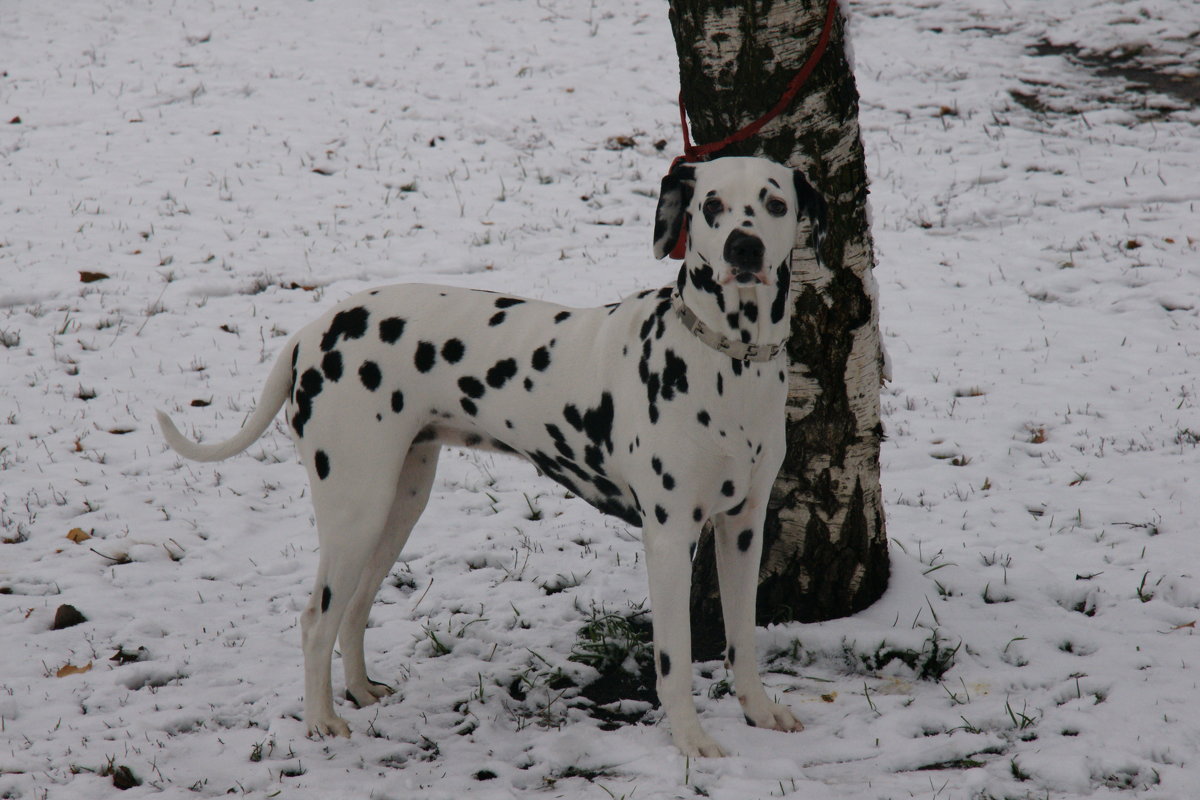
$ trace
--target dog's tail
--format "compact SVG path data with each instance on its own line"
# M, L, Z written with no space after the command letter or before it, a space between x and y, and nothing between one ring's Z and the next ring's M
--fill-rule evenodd
M289 395L292 381L292 369L288 353L292 352L294 344L284 350L285 355L278 358L268 377L255 410L237 434L223 442L212 444L201 444L193 441L181 433L164 411L158 409L157 416L164 437L171 448L186 458L203 462L223 460L243 451L256 441L271 423Z

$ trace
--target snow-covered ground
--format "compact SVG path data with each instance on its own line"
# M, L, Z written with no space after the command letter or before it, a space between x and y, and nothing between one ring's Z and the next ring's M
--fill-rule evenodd
M769 687L797 708L808 730L790 735L745 728L718 663L697 665L697 698L708 727L736 756L685 762L656 713L608 731L554 675L587 680L589 668L569 659L591 615L633 613L647 598L637 531L597 514L514 459L447 451L428 512L380 594L366 642L374 673L401 690L376 708L342 708L357 734L347 742L304 738L297 615L309 592L316 544L303 475L281 424L241 457L214 466L185 463L164 448L151 416L161 406L206 439L226 438L243 420L286 336L335 300L374 283L415 280L502 289L587 306L671 281L674 264L652 261L649 235L657 182L678 147L676 63L664 3L499 0L262 2L10 0L0 13L0 798L70 798L239 795L294 798L999 798L1195 797L1200 780L1199 500L1200 112L1175 96L1132 91L1119 74L1083 68L1133 55L1175 80L1200 80L1200 20L1192 4L1150 0L861 0L848 5L869 161L884 331L896 374L883 396L888 436L882 461L894 571L889 593L856 618L760 631ZM88 621L51 631L57 607L75 605Z

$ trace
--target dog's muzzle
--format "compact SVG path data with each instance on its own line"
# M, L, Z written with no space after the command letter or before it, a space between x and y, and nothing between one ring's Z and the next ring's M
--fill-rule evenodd
M735 280L740 283L747 283L757 280L761 280L760 275L762 271L765 248L761 239L740 229L732 231L726 241L723 254L725 261L735 270Z

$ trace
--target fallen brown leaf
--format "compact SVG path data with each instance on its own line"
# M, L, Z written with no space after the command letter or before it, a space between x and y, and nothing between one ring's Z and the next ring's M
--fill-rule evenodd
M56 673L56 677L60 678L85 673L91 670L93 663L89 661L85 666L75 666L69 663L60 668Z
M77 527L70 530L66 536L66 538L77 544L92 538L90 534L82 529Z

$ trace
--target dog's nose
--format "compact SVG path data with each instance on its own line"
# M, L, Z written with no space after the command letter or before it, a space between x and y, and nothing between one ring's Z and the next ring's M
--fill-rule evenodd
M762 240L756 236L746 233L739 229L734 229L727 239L724 250L724 258L730 265L739 270L750 272L759 272L762 268L765 249Z

